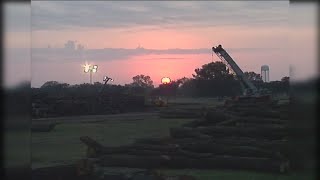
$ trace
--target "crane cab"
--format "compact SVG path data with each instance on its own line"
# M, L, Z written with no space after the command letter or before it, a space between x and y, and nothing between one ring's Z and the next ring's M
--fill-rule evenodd
M212 49L215 53L218 52L222 51L223 49L221 45L219 45L215 47L212 47Z

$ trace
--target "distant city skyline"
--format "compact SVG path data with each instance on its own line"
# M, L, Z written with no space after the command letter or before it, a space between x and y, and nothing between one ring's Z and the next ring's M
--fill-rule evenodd
M8 10L6 18L16 20L11 24L6 24L6 59L12 59L7 63L6 84L13 84L19 82L13 76L18 76L17 72L24 72L23 67L28 67L26 63L22 63L17 59L23 59L29 53L32 64L28 66L31 70L31 85L38 88L47 81L55 81L73 84L89 83L89 76L83 72L82 65L86 62L99 65L99 70L93 77L93 81L102 82L105 75L115 78L114 84L124 84L132 82L132 77L139 74L149 75L157 86L161 82L162 77L169 77L173 80L184 77L192 77L194 70L209 62L219 60L217 56L212 56L211 47L220 44L228 51L243 71L253 71L259 74L261 65L268 64L271 70L270 81L279 80L285 76L289 76L289 68L291 64L296 70L295 76L301 78L313 77L317 73L316 64L316 9L311 5L289 5L288 1L199 1L154 1L148 2L80 1L76 2L68 1L32 1L31 6L31 17L26 17L30 12L27 8L13 13ZM18 37L28 34L28 25L25 21L30 23L29 27L32 31L30 39ZM32 45L31 52L27 50L30 41Z

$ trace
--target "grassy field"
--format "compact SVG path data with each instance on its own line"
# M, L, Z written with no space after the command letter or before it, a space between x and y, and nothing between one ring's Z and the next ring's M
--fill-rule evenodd
M38 133L32 133L32 154L31 159L33 168L56 165L59 164L68 164L73 163L82 158L85 157L86 146L80 142L79 138L82 136L89 136L101 143L108 146L115 146L127 144L133 142L135 139L145 137L159 137L168 136L170 126L171 127L176 127L193 120L194 119L162 119L155 113L134 113L130 114L111 115L101 116L92 116L72 117L56 118L59 123L52 132ZM237 179L242 180L266 180L273 179L277 180L302 179L306 180L313 179L312 174L295 174L285 175L261 173L242 171L218 170L196 170L192 169L180 170L175 170L161 169L160 172L167 174L186 174L193 175L200 180L211 180L215 179L224 180L232 180ZM175 101L177 106L180 106L186 102L183 100ZM220 102L211 103L212 106L220 104Z
M32 163L33 167L49 166L55 164L60 164L73 162L81 158L85 157L86 146L79 140L80 136L88 136L107 146L113 146L124 145L133 142L136 138L151 137L160 137L169 135L169 127L175 127L191 120L177 119L161 119L156 116L148 116L148 119L139 118L133 114L129 117L122 119L117 116L106 116L104 122L102 119L98 122L90 122L74 123L64 123L57 125L52 132L36 133L32 133ZM69 121L70 122L75 117L71 117ZM69 122L67 118L65 122Z
M3 150L4 156L4 167L9 168L14 167L29 166L30 162L30 154L31 152L30 147L30 143L31 135L29 131L18 130L14 130L10 131L8 130L4 132L4 152Z

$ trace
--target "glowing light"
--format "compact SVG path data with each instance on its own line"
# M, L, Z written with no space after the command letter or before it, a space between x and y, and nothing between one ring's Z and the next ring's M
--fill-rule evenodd
M84 67L84 72L86 73L90 72L90 71L94 73L97 72L98 65L94 65L94 66L91 65L86 63L83 67Z
M161 79L162 84L167 84L171 82L171 79L169 77L165 77Z
M84 72L87 73L90 71L90 67L91 65L86 63L83 67L84 67Z

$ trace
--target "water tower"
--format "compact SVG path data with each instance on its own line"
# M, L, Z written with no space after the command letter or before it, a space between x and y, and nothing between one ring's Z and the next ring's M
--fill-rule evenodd
M262 80L265 82L269 82L269 66L268 65L265 65L261 66L261 72Z

